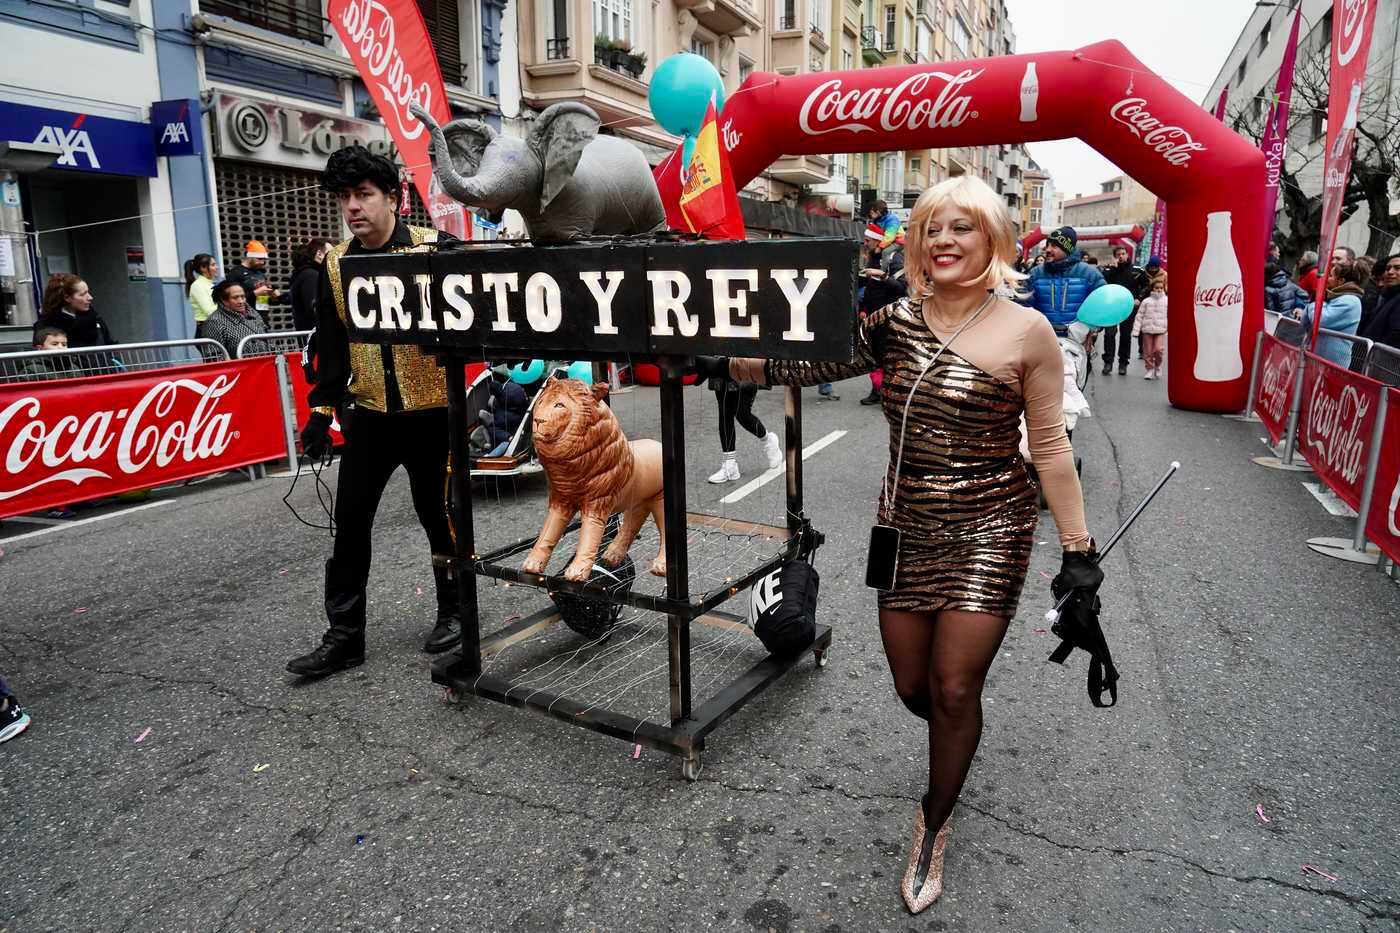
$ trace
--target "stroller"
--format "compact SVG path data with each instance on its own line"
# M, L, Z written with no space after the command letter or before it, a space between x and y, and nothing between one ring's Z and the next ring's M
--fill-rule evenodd
M1064 416L1066 431L1072 442L1073 431L1080 417L1091 417L1089 406L1083 393L1091 370L1091 351L1085 344L1091 330L1086 324L1075 321L1067 326L1062 334L1057 330L1057 338L1062 354L1064 381ZM1048 504L1040 487L1038 474L1032 460L1028 445L1025 420L1022 414L1020 450L1032 479L1037 484L1039 508L1046 509ZM1075 454L1074 461L1076 472L1082 475L1082 458Z

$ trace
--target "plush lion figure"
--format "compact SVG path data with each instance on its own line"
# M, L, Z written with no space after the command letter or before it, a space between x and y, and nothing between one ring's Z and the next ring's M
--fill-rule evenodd
M621 562L650 512L657 526L662 543L649 572L660 577L666 574L661 444L654 440L627 441L613 413L603 401L609 387L602 383L590 387L578 379L552 379L544 386L533 408L533 435L535 450L549 480L548 513L541 532L521 568L528 573L543 573L558 541L576 513L583 514L577 553L563 573L568 581L583 582L590 577L609 515L624 512L621 528L601 560L611 568Z

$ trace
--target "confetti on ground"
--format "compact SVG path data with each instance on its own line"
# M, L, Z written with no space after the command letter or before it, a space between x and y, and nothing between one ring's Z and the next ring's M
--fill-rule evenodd
M281 576L284 575L288 575L289 570L285 568L277 571L277 575Z
M1046 634L1047 630L1043 628L1035 628L1032 633L1039 634Z
M363 844L365 840L365 835L356 835L354 844L358 846Z
M519 614L508 615L503 621L503 624L508 624L514 621L517 621L523 617Z
M1038 570L1039 574L1044 578L1048 580L1053 580L1052 575L1042 570Z
M423 590L421 586L417 586L419 587L416 587L416 595L421 595L423 594Z
M1263 810L1262 804L1258 804L1256 807L1256 815L1260 821L1267 824L1272 821L1266 816Z
M152 731L152 727L147 727L134 739L135 743L140 743L150 735Z
M1330 881L1335 882L1339 880L1339 876L1330 873L1305 863L1300 869L1305 873L1311 873L1322 877Z
M642 748L641 744L635 744L632 756L632 759L635 760L639 759L641 754Z
M82 614L88 611L86 607L82 607L74 610L73 614Z
M256 773L260 773L270 767L270 764L266 763L258 765L254 767L253 772Z

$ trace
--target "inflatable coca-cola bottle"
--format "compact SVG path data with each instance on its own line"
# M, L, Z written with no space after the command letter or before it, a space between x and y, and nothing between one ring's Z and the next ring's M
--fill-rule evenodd
M1207 214L1207 240L1195 282L1194 303L1197 349L1193 372L1196 379L1205 382L1219 382L1237 379L1243 374L1243 362L1240 347L1244 310L1244 293L1241 269L1232 241L1230 211L1218 211Z

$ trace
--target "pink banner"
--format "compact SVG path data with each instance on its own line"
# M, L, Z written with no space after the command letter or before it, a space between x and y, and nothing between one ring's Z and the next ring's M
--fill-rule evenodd
M8 467L0 486L0 518L173 482L278 458L287 454L274 358L267 356L162 370L0 386L0 447Z
M1400 390L1389 389L1388 409L1381 439L1381 449L1377 467L1377 475L1370 509L1366 519L1366 534L1368 539L1379 547L1391 559L1400 561Z
M1286 430L1289 409L1301 352L1299 348L1289 345L1266 333L1260 348L1259 377L1254 406L1254 411L1264 424L1272 443L1276 445L1282 438Z
M1159 198L1156 202L1153 225L1153 247L1149 256L1154 255L1158 257L1163 267L1167 267L1168 257L1167 224L1166 202Z
M1264 214L1267 233L1266 245L1272 243L1277 217L1277 205L1281 174L1287 150L1289 112L1296 59L1296 51L1301 12L1297 12L1295 16L1281 65L1275 93L1270 109L1261 145L1266 161L1266 189L1264 197Z
M1227 85L1222 89L1213 113L1214 117L1224 123L1229 92L1229 86Z
M1367 455L1384 384L1350 371L1310 353L1306 357L1303 392L1298 432L1298 449L1325 484L1353 509L1359 509Z
M1315 347L1332 255L1335 247L1344 194L1350 174L1361 98L1364 88L1377 4L1376 0L1338 0L1334 3L1333 16L1327 145L1323 184L1323 203L1320 233L1319 270L1311 344Z

